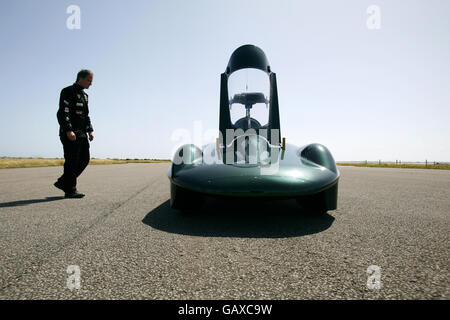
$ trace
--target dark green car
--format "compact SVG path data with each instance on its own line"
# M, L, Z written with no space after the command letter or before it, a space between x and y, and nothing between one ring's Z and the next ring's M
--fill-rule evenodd
M311 144L301 147L285 143L285 138L281 139L276 74L272 72L265 54L260 48L252 45L244 45L235 50L231 56L226 70L221 76L220 113L219 120L219 137L216 142L200 147L190 144L180 147L175 154L168 174L171 186L171 207L180 210L197 208L201 206L204 196L227 197L260 197L278 199L295 198L302 207L314 212L323 213L337 208L337 200L339 173L332 155L325 146L318 144Z

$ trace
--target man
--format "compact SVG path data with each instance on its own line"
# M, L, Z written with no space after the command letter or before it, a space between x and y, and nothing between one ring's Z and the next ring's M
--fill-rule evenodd
M91 86L93 79L93 73L89 70L81 70L77 75L76 82L72 85L63 89L60 95L59 108L57 114L57 118L60 126L59 135L63 146L65 162L63 175L54 183L54 186L64 191L66 198L81 198L85 195L78 192L76 186L78 177L88 165L90 158L89 147L89 141L94 140L93 129L89 116L88 101L88 96L82 89L87 89Z

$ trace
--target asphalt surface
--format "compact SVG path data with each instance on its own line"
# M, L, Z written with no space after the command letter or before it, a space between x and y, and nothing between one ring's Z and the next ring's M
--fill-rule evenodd
M82 199L64 199L61 192L52 186L63 167L0 169L0 299L449 299L450 215L450 171L434 170L341 167L338 209L322 216L315 216L300 210L295 201L249 202L215 201L209 200L201 211L188 214L170 210L169 203L168 163L89 166L79 179L78 189L88 195ZM372 265L380 267L380 289L369 289L367 268ZM69 290L66 282L74 277L66 272L69 265L77 265L80 269L80 288Z

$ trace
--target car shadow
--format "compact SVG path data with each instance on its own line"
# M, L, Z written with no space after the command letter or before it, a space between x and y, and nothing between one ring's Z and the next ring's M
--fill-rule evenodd
M38 199L22 200L14 201L10 202L0 203L0 208L5 207L10 207L23 206L31 204L45 202L49 202L64 199L64 196L58 196L56 197L47 197L43 199Z
M148 213L141 222L161 231L185 235L208 237L230 237L253 238L276 238L295 237L318 233L327 229L332 225L334 218L327 213L319 215L303 211L294 200L270 200L258 201L253 199L240 200L208 199L202 209L191 212L182 212L170 208L170 200L166 201Z

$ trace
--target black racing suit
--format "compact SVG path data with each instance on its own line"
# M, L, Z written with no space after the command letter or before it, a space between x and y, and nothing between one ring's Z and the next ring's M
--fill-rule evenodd
M88 164L90 159L89 144L87 132L92 132L93 130L89 115L88 102L88 95L84 92L82 87L75 83L71 86L62 89L60 96L59 106L57 117L60 127L59 131L60 139L63 145L65 162L64 165L64 174L57 180L62 184L64 191L68 193L76 191L76 179L81 174ZM73 131L76 136L76 141L70 141L67 136L68 131Z

